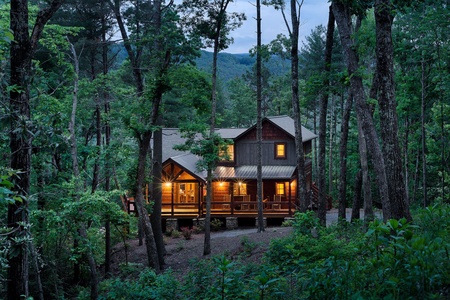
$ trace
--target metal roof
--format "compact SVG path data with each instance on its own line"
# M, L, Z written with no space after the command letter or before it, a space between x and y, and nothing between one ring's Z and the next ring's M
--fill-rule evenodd
M215 179L257 179L257 166L253 165L246 165L248 166L231 167L227 167L221 166L217 167L214 173ZM262 179L289 179L293 177L296 167L294 166L262 166Z
M173 161L200 179L206 180L206 171L198 171L197 168L197 161L198 163L199 159L197 156L190 153L184 153L186 154L179 155L171 158Z
M267 117L268 121L269 120L276 125L287 132L292 136L295 137L295 125L294 121L291 117L287 116L283 115L285 116L275 116ZM302 140L303 142L311 140L318 137L318 136L311 131L302 126Z

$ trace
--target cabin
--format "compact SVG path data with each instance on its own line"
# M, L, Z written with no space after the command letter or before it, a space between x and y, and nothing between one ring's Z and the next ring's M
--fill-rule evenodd
M228 219L239 220L252 219L254 223L257 216L257 144L256 125L249 128L230 128L217 130L221 137L232 141L227 150L227 159L220 162L213 173L211 209L211 218L223 219L228 223ZM265 117L262 121L262 150L263 210L265 219L282 219L292 217L297 207L296 199L297 173L295 147L295 133L294 120L287 116ZM164 128L163 133L162 213L163 219L179 220L188 219L192 220L204 217L206 213L206 171L199 171L197 167L198 157L190 153L174 150L173 146L184 142L177 129ZM313 188L312 179L312 163L309 157L312 149L312 141L318 136L302 126L303 149L306 159L305 163L307 188L310 192Z

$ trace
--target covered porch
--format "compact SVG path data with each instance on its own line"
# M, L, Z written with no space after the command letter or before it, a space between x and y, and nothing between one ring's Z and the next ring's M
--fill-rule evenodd
M256 217L258 213L256 166L244 166L240 167L219 167L215 170L212 185L211 215L217 217L226 217L230 216L243 217ZM164 166L162 190L162 217L203 217L206 213L206 182L200 174L191 173L176 163L172 162ZM264 215L272 217L288 217L293 215L296 209L296 194L297 184L295 167L287 166L268 166L263 168L263 199L262 203Z

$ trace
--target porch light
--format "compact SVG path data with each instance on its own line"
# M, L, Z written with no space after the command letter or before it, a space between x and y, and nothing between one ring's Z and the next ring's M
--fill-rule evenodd
M221 182L223 181L219 182L219 186L223 186L223 182Z
M170 182L165 182L165 186L168 187L170 187L172 183Z

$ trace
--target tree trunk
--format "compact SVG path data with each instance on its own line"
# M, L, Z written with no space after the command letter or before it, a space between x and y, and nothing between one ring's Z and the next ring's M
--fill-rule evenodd
M154 230L155 241L157 249L159 263L161 267L165 265L164 257L166 250L164 244L162 226L161 222L162 210L162 154L163 150L162 147L162 129L158 129L158 130L154 132L153 152L152 181L152 200L154 201L153 210L152 214L150 215L150 219L152 226ZM157 122L158 125L162 125L162 119L160 115Z
M97 99L95 107L95 113L94 111L95 120L96 144L97 148L95 152L95 160L93 170L92 182L91 191L93 194L97 189L99 184L100 166L99 164L100 160L100 151L102 143L101 124L101 111L100 106L99 99Z
M383 207L383 217L385 221L391 218L392 214L389 198L388 188L385 170L385 163L378 140L378 136L376 132L370 108L367 103L367 99L361 77L358 73L359 65L359 60L356 47L352 38L353 33L351 27L351 15L348 7L339 2L333 2L332 6L339 32L342 45L346 59L350 82L350 87L356 103L356 111L366 138L367 145L373 160L378 163L374 164L379 192Z
M139 150L137 174L136 182L137 186L137 190L135 198L135 203L139 218L145 238L146 249L147 249L148 266L154 269L158 274L161 270L158 257L157 250L152 227L147 209L145 207L145 202L143 189L145 188L146 166L146 161L149 150L152 133L150 130L142 134L142 138L139 142Z
M325 90L321 97L320 103L319 132L319 144L318 167L318 188L319 192L318 199L318 203L326 203L326 169L325 165L326 163L325 159L326 149L326 135L327 111L329 95L329 90L328 88L330 83L329 74L331 67L333 43L333 39L335 24L334 15L330 5L329 12L326 40L324 68L327 75L325 78L324 83ZM322 217L323 213L321 213Z
M425 100L425 91L426 87L425 78L425 64L423 60L421 63L421 147L422 153L421 151L422 157L422 178L423 200L423 206L426 207L428 206L427 183L427 160L426 155L427 151L426 146L425 118L425 111L426 107Z
M109 121L110 108L109 97L108 93L105 91L103 91L103 95L105 119L105 125L104 123L105 131L105 166L104 170L105 174L105 186L104 188L106 192L110 191L111 172L112 172L110 151L111 131L111 127ZM105 225L105 277L108 278L110 273L111 267L111 237L110 220L106 220ZM108 73L108 45L106 35L106 17L105 14L102 18L102 62L103 74L105 77ZM102 9L106 5L105 1L102 1Z
M74 86L72 96L73 101L72 104L72 111L69 126L70 139L73 174L75 179L74 183L75 187L74 186L75 201L79 201L81 189L80 182L80 174L78 160L77 144L75 130L75 122L77 106L79 66L77 54L73 45L71 45L72 58L74 62ZM86 250L86 254L90 271L90 285L91 289L90 298L94 300L98 298L98 288L96 264L92 252L90 245L83 245ZM79 225L79 234L83 243L89 244L88 237L85 224L82 221ZM84 212L80 211L81 215Z
M15 39L11 44L10 51L10 80L9 85L19 87L11 90L10 95L11 126L10 137L10 167L22 173L14 179L15 190L24 197L28 197L30 186L30 179L32 136L28 127L31 122L30 99L31 61L44 27L48 21L60 7L62 0L55 0L49 3L48 7L38 12L30 38L29 29L28 0L10 0L10 27ZM7 299L18 299L29 296L28 285L28 267L29 269L27 242L19 244L15 241L15 236L28 236L27 229L22 224L28 225L28 202L26 198L21 202L17 202L8 206L7 221L9 227L17 229L13 235L8 236L9 242L16 251L16 255L11 256L8 260L9 265L7 277Z
M360 212L361 200L362 180L362 170L358 170L357 174L356 175L354 186L354 195L352 207L351 221L353 222L354 221L360 219Z
M263 217L263 204L262 200L263 196L262 187L263 182L262 181L262 68L261 45L261 5L260 0L256 0L257 16L257 47L256 70L256 77L257 83L256 87L257 99L257 158L258 162L257 167L257 188L258 222L258 232L265 232Z
M404 217L411 221L411 215L409 209L409 202L406 196L405 188L402 171L401 153L398 138L398 122L397 118L393 61L392 24L393 18L392 11L394 8L390 0L375 0L375 7L376 35L376 58L377 64L375 77L376 75L379 81L378 102L379 104L381 135L383 143L383 151L386 170L391 213L392 218L400 219Z
M309 197L306 184L305 163L301 125L301 114L299 100L299 79L298 68L299 56L298 52L300 16L297 14L297 8L299 14L303 0L298 4L296 0L290 0L291 8L291 20L292 28L291 39L292 43L291 52L291 85L292 97L291 95L292 108L295 130L295 142L297 165L297 202L299 205L301 212L305 212L309 204Z
M217 95L217 60L219 49L219 40L221 25L219 21L214 42L213 60L212 71L212 96L210 124L209 133L209 137L212 138L214 134L215 128L216 117ZM207 181L206 186L207 190L206 199L205 231L204 240L204 246L203 255L207 255L211 253L210 231L211 217L212 186L213 173L212 166L208 165L207 172Z
M339 219L346 220L346 199L347 177L347 147L348 139L349 125L351 110L353 102L353 96L350 94L347 99L344 109L343 114L341 131L340 154L340 169L339 192L339 206L338 215Z
M328 145L329 143L328 152L328 193L332 195L333 193L333 149L334 133L336 128L336 124L335 120L336 116L335 111L335 96L331 96L331 103L329 113L329 130Z
M358 148L359 152L362 175L362 188L364 196L364 218L365 224L367 224L374 219L373 204L372 200L371 181L369 176L368 157L367 149L366 140L364 133L362 129L362 122L358 116L357 120L358 132Z

